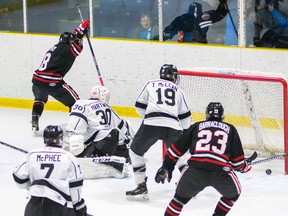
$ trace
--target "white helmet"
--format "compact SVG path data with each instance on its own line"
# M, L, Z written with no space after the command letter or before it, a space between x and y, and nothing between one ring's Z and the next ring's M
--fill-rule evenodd
M98 86L94 86L90 91L90 98L95 99L97 99L105 102L108 103L110 98L110 93L108 89L106 87L97 85Z

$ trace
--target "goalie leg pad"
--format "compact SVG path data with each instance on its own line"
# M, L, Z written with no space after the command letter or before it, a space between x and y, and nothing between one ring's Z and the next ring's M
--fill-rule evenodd
M104 156L102 157L82 158L78 158L82 171L84 179L110 178L112 177L115 178L123 178L128 177L130 176L129 171L129 165L125 163L125 158L121 157L114 156L108 157L110 156Z

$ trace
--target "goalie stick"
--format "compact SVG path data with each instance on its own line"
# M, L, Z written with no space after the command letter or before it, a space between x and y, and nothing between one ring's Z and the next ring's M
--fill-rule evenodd
M99 79L101 85L104 86L104 82L102 78L98 64L93 50L90 39L88 35L88 32L86 32L86 35L89 46L92 56L96 69ZM76 0L74 0L76 4L80 18L83 23L84 21L83 17L78 1Z
M0 141L0 145L1 144L5 146L13 149L21 152L26 154L27 153L29 152L25 150L12 145L4 142Z
M281 159L288 156L288 153L285 154L277 155L263 159L256 161L252 162L251 165L256 165L262 163L268 162L272 160L279 159Z

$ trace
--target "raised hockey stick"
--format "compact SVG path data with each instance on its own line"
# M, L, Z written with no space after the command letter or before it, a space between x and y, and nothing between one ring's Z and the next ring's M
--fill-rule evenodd
M27 153L29 152L25 150L17 147L4 142L0 141L0 145L1 144L5 146L13 149L21 152L26 154Z
M280 159L281 159L288 156L288 154L280 154L282 155L277 155L267 158L252 162L251 161L251 165L255 165L271 161L271 160Z
M104 86L104 82L102 78L98 64L93 50L90 39L88 35L88 32L86 32L86 35L89 46L92 56L96 69L99 79L101 85ZM76 4L80 18L83 23L84 21L83 17L78 1L76 0L74 0Z

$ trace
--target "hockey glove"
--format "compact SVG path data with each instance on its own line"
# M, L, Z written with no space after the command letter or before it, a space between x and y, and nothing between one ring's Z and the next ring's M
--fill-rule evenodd
M252 169L252 165L250 165L247 161L244 161L243 165L242 163L242 168L238 171L242 173L247 173L248 172Z
M87 209L84 199L82 198L78 203L74 204L74 208L77 216L87 216Z
M167 170L162 167L160 168L159 168L156 174L155 179L156 183L160 183L160 181L163 185L165 183L165 179L167 179L168 183L169 181L169 184L172 178L172 174L173 170L167 171L169 170Z
M87 32L89 28L90 21L88 20L85 21L78 26L74 31L74 33L76 36L77 37L81 39L83 38L83 37Z

